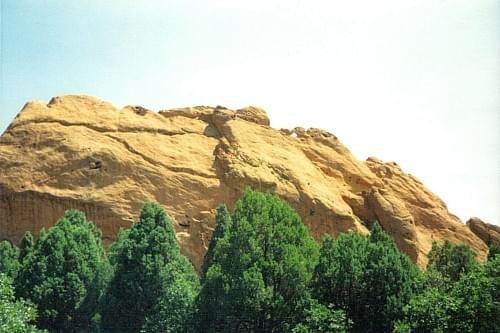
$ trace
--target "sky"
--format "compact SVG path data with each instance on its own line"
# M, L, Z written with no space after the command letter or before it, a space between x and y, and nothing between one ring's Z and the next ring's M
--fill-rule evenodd
M415 176L447 203L449 210L464 221L475 215L489 223L500 224L500 2L496 0L425 0L279 1L265 0L239 1L231 0L109 1L1 0L0 133L5 129L26 101L37 99L47 101L53 96L72 94L93 95L119 106L140 105L155 110L198 105L222 105L232 109L254 104L267 110L273 128L318 127L333 133L361 160L371 156L398 163L404 171Z

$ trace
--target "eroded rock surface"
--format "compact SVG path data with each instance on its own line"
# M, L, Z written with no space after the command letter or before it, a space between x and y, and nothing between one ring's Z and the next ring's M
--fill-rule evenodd
M494 225L484 222L480 219L476 217L471 217L466 223L466 224L474 234L475 234L485 243L489 246L492 245L500 246L500 226Z
M108 103L89 96L64 96L53 98L48 104L36 101L27 103L0 139L0 237L19 241L26 229L38 234L40 228L52 225L66 208L82 209L100 226L107 241L112 240L120 227L126 227L135 220L144 201L153 200L162 204L174 220L178 238L184 253L199 267L208 244L217 205L224 202L231 208L246 186L275 193L290 203L299 213L315 237L320 238L325 232L335 235L350 230L367 234L371 224L377 220L396 241L399 247L421 266L425 265L427 253L433 240L449 240L470 245L482 260L488 252L485 243L455 216L449 213L445 204L414 177L406 174L394 163L384 163L374 158L358 161L334 135L318 129L277 130L270 127L269 119L262 109L250 107L234 111L221 107L202 106L161 111L157 113L138 106L129 106L119 109Z

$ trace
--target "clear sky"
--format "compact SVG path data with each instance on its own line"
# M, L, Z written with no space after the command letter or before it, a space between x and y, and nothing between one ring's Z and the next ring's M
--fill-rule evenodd
M296 1L183 0L179 1L55 1L1 0L1 84L0 133L4 130L26 101L34 99L49 100L52 96L79 93L94 95L120 106L136 104L155 110L183 106L202 105L222 105L233 108L254 104L268 110L273 127L319 127L335 133L360 160L372 156L398 163L407 172L416 176L447 203L450 210L464 220L475 215L490 223L500 224L500 2L495 0Z

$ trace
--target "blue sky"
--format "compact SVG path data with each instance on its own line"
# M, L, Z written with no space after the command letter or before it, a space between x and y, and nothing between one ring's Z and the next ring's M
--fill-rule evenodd
M234 108L255 104L268 110L273 127L319 127L334 133L361 159L374 156L400 164L405 171L418 177L447 203L450 210L464 220L472 216L478 216L488 222L500 224L500 4L497 0L333 1L274 1L194 0L172 1L43 1L1 0L1 80L0 131L4 130L26 101L34 99L49 100L52 96L79 93L94 95L120 106L138 104L155 110L190 105L223 105Z

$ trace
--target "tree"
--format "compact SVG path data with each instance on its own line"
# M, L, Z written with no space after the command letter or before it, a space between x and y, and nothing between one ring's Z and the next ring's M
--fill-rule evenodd
M371 230L368 260L368 265L365 274L365 281L368 302L367 317L366 318L368 325L374 332L378 332L392 330L395 321L403 317L402 308L419 288L420 276L420 272L416 266L409 257L399 251L394 241L383 230L377 222Z
M39 315L37 322L39 327L69 332L88 327L96 311L97 305L106 281L107 271L107 261L100 240L101 233L93 223L86 220L84 213L76 210L68 210L57 223L46 232L42 232L39 239L35 244L30 254L24 258L21 269L16 280L16 291L17 295L31 301L38 307Z
M113 266L114 274L110 282L103 300L102 315L102 328L112 332L138 332L142 329L149 331L153 322L160 319L164 321L171 319L172 314L178 322L190 309L175 309L180 312L176 314L169 313L173 306L170 301L178 301L177 305L182 305L190 300L192 291L179 291L180 286L194 286L198 283L192 266L186 258L180 255L180 251L170 219L159 205L154 203L146 203L142 208L139 221L128 230L121 231L116 242L110 249L110 260ZM167 331L172 328L160 328L160 331ZM181 293L179 299L175 298L176 293Z
M314 295L322 304L329 305L345 310L348 316L353 322L353 331L375 332L391 331L395 322L403 316L402 308L409 300L418 287L419 271L409 258L398 250L395 244L389 236L383 232L379 225L375 224L369 237L353 233L341 234L337 240L333 240L329 235L325 237L322 244L319 261L316 267L312 284Z
M18 272L20 266L19 261L19 249L8 240L2 240L0 243L0 274L3 273L12 278L15 278Z
M14 295L14 291L11 278L4 274L0 273L0 332L19 333L39 333L46 332L36 328L35 326L30 323L36 319L37 313L35 307L28 302L21 300L16 301Z
M208 269L197 301L199 309L197 315L200 320L198 328L203 332L250 332L254 331L265 332L280 332L289 331L300 321L302 300L309 298L308 285L318 254L317 243L311 238L296 212L287 204L275 196L246 189L242 197L237 201L231 224L222 237L217 239L214 248L212 263Z
M151 312L147 317L141 331L145 333L149 332L178 333L189 333L193 331L193 317L195 309L195 299L199 289L199 283L198 278L191 265L185 257L180 257L176 264L168 264L166 269L169 283L164 285L163 289L158 301L154 306Z
M231 217L226 205L222 204L217 208L216 221L216 225L206 254L205 255L202 268L202 277L204 277L213 260L215 248L217 243L219 239L223 238L226 232L231 226Z
M324 304L331 304L337 308L344 309L347 313L348 317L357 323L363 320L362 316L365 306L362 300L365 298L365 285L364 276L367 265L369 245L369 239L365 236L353 233L346 233L340 235L336 241L329 235L324 236L320 252L319 260L317 264L312 282L313 294L318 300Z
M30 253L34 245L34 239L30 231L26 231L21 240L19 248L20 249L19 260L22 262L26 256Z
M446 278L454 282L459 280L461 275L465 273L466 274L470 272L477 267L477 262L475 258L475 253L467 245L461 244L456 245L446 240L440 247L436 242L433 242L431 250L428 255L429 262L428 260L427 270L434 270L442 274Z

